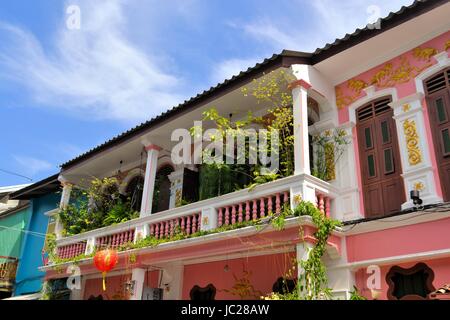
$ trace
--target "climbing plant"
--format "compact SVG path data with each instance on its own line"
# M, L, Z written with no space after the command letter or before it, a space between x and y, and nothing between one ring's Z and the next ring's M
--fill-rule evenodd
M291 300L315 300L327 298L331 296L331 290L327 287L328 279L325 266L322 259L325 252L328 239L334 229L342 224L341 222L330 218L325 215L311 202L301 201L292 212L288 207L284 209L282 215L283 222L285 216L310 216L317 229L314 234L315 239L317 240L313 248L309 250L307 259L303 261L295 261L292 268L287 272L284 278L288 279L292 278L298 267L301 271L297 278L296 289L291 292L279 293L272 293L261 298L266 299ZM301 227L299 231L301 239L303 237L303 231ZM283 225L283 223L278 222L277 225Z
M200 172L200 199L205 199L237 190L246 187L251 187L283 177L292 175L294 171L293 150L294 143L293 126L292 97L285 90L290 80L284 71L274 71L262 78L253 80L252 85L242 88L242 94L246 97L252 97L266 109L266 115L262 117L256 117L250 111L243 119L232 121L232 115L225 116L220 114L214 107L203 112L203 121L212 122L216 133L208 136L211 141L222 141L224 146L223 154L226 154L225 145L228 139L233 139L233 143L240 137L244 137L245 147L243 154L235 154L236 158L231 164L224 160L222 164L210 161L201 165ZM250 158L258 152L264 152L268 155L276 155L279 159L279 168L269 172L259 163ZM255 148L254 144L250 143L250 139L245 132L253 125L257 125L267 130L265 148L260 144ZM202 137L204 133L201 127L193 126L190 131L193 136ZM271 149L273 133L277 133L278 141L278 150ZM204 150L203 159L213 159L215 154L210 153L210 150Z
M73 201L64 208L60 210L59 214L64 230L65 235L72 235L114 224L123 222L138 217L138 213L132 208L130 198L125 197L119 193L119 184L117 178L106 178L100 179L96 178L90 181L88 188L85 189L77 188L72 189L72 197Z
M325 181L334 180L336 177L335 166L343 154L350 141L345 131L341 129L330 129L312 137L313 148L314 152L314 164L312 174L313 175Z

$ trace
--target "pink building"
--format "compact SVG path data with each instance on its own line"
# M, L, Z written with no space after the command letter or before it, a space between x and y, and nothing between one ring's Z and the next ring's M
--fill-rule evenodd
M217 228L265 218L270 213L279 214L284 205L295 207L297 199L313 202L326 215L343 222L330 236L323 260L327 268L328 286L336 299L349 299L354 286L368 299L426 299L429 293L450 282L450 103L450 2L437 1L418 1L381 20L379 29L376 25L359 30L312 53L284 51L196 96L161 115L110 140L63 165L59 179L64 186L61 203L62 208L68 203L73 185L81 185L90 177L120 177L122 194L131 193L142 182L143 188L139 205L140 218L67 237L58 234L57 252L61 259L85 254L89 256L78 262L81 274L81 289L72 290L72 299L87 299L101 295L103 299L148 299L152 297L167 299L257 299L277 289L277 283L292 267L293 259L302 260L315 242L315 226L308 216L288 217L283 230L276 230L270 223L262 227L250 225L228 230ZM290 85L282 90L293 97L294 133L294 174L271 182L198 201L199 164L174 163L171 152L179 140L170 138L175 129L188 129L203 118L202 113L213 106L222 115L232 114L234 120L244 119L248 111L264 118L268 109L242 93L243 88L251 88L254 81L270 77L272 71L282 71L290 78ZM101 274L94 266L91 254L96 248L113 247L148 237L170 239L178 225L187 235L195 234L199 236L119 252L119 262L107 276L107 292L102 291ZM333 174L324 180L312 175L316 161L311 137L335 129L343 129L349 138L349 143L337 161L328 163ZM67 278L65 271L70 261L59 265L51 264L42 267L48 279ZM420 204L411 197L411 191L419 192ZM157 203L154 196L155 185L159 185ZM188 204L181 203L183 198L191 200ZM299 236L299 224L304 232Z

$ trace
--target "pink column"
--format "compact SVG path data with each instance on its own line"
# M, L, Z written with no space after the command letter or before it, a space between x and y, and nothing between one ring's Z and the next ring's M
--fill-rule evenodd
M280 193L277 193L276 196L275 206L276 210L276 214L280 214L281 210L281 204Z
M239 203L238 210L238 221L239 223L243 222L243 207L242 203Z
M268 209L267 213L269 214L273 214L272 201L272 196L270 196L268 197L268 201L267 203Z
M191 233L191 217L189 216L187 216L187 220L186 224L187 224L186 228L186 232L189 236Z
M255 198L253 201L252 214L252 218L253 220L257 220L258 219L257 212L257 201Z
M165 223L161 222L159 227L160 233L160 238L163 238L164 236L164 230L165 232L164 228L164 224Z
M192 217L192 233L195 233L197 230L197 222L196 215L195 213Z
M167 221L164 222L165 226L165 237L167 238L169 235L169 222Z
M218 217L218 225L219 227L222 226L223 222L223 208L219 208Z
M325 209L324 196L320 194L318 196L319 200L319 204L318 207L321 212L325 214Z
M265 202L264 198L260 198L260 218L266 217L265 216Z
M119 244L121 245L125 243L126 242L125 239L125 234L123 231L120 235L120 237Z
M246 209L245 220L248 221L251 219L250 214L250 202L248 201L246 201Z
M170 237L173 237L174 233L174 220L171 220L170 223Z
M235 205L232 205L232 213L231 211L232 217L232 224L233 226L236 222L236 209Z
M155 224L155 238L158 239L159 239L159 224L157 224L159 223Z
M229 225L229 207L226 207L225 210L225 225Z
M326 197L325 200L326 200L325 207L325 212L327 217L331 217L331 201L329 197Z
M150 236L154 236L154 226L152 223L150 226Z

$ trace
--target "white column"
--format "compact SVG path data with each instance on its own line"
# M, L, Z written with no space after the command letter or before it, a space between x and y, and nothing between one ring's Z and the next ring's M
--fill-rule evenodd
M134 268L132 271L132 278L131 280L134 284L134 289L130 297L130 300L141 300L142 298L144 284L145 282L146 270L141 268Z
M158 156L161 149L160 147L152 144L148 144L145 148L147 152L147 159L145 177L143 195L141 206L141 210L140 215L141 217L146 216L151 214L153 197L157 166Z
M70 199L71 192L74 185L70 183L63 178L59 176L59 181L60 181L63 187L61 195L60 205L60 209L64 209L68 206ZM55 225L55 230L56 238L58 239L62 238L63 225L62 224L60 220L60 216L58 215L57 214Z
M298 274L298 278L299 278L304 274L304 270L301 266L301 261L304 261L308 260L310 251L313 249L314 245L306 241L299 243L296 246L296 259L298 264L297 268ZM305 295L305 292L300 293Z
M162 275L162 286L164 291L163 296L163 300L181 300L182 296L183 281L184 269L184 265L180 262L173 262L162 270L163 274Z
M310 174L309 146L308 127L307 95L307 91L311 86L306 82L302 80L298 80L289 85L292 90L293 104L293 110L294 142L294 159L295 169L294 174Z
M409 195L411 190L419 190L423 204L429 204L442 202L442 198L437 195L436 187L435 174L431 163L430 152L426 135L425 124L422 105L422 100L425 96L421 93L416 93L391 103L390 104L394 111L394 117L398 134L398 140L401 158L406 197L407 201L402 206L403 210L409 208L414 207Z
M344 221L354 220L363 218L360 208L360 197L358 185L358 177L357 170L359 170L356 164L356 155L355 144L357 144L356 137L353 133L355 129L355 123L351 121L339 128L340 129L345 131L349 143L346 147L341 157L336 164L336 180L331 183L339 189L339 197L336 198L336 214L335 218Z

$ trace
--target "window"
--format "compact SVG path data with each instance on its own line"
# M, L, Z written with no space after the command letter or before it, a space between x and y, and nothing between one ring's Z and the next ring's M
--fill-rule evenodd
M371 149L373 145L372 144L372 139L370 127L366 127L368 128L365 128L365 137L366 145L366 149Z
M385 171L385 174L392 173L394 170L394 162L393 160L392 149L390 148L384 150Z
M444 155L445 156L450 155L450 133L449 129L446 129L441 132L442 136Z
M368 155L367 159L368 163L369 177L374 177L376 175L375 168L375 164L374 155Z
M424 263L420 263L411 268L406 269L396 266L391 268L386 277L387 282L389 286L388 293L388 298L391 300L419 300L428 299L428 294L436 289L431 285L434 278L434 272Z
M447 121L446 109L442 98L440 98L435 101L436 111L436 112L438 123L442 123Z

